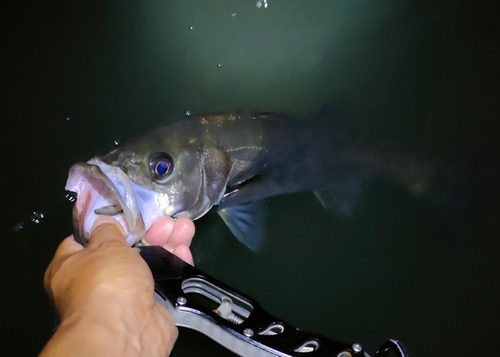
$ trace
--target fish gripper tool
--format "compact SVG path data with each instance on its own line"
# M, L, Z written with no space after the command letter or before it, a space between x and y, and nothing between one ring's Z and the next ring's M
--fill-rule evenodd
M196 268L159 246L144 246L139 248L140 253L151 269L155 282L155 299L171 313L177 326L193 329L207 336L236 354L245 357L327 357L369 357L360 344L340 342L321 335L302 331L265 311L254 299L221 282ZM399 341L391 339L383 343L373 357L381 357L392 351L394 355L401 357L408 356L403 346Z

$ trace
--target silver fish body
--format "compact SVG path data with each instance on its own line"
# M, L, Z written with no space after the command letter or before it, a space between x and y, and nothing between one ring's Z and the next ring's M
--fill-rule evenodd
M322 128L298 123L285 115L275 114L230 114L193 116L166 126L160 127L142 137L125 143L104 156L94 158L85 163L77 163L71 168L66 189L78 193L74 211L77 233L84 244L87 239L90 228L99 214L113 215L123 226L128 233L127 241L132 245L137 243L155 220L162 216L200 218L215 206L238 239L254 250L259 246L260 238L254 236L252 217L256 212L249 204L279 194L301 191L314 191L324 206L347 216L352 212L351 202L359 198L364 177L371 177L385 170L397 174L409 189L422 190L431 172L430 166L412 162L407 165L416 167L416 173L408 174L396 164L401 158L386 156L383 160L373 153L357 148L341 130L331 130L326 134ZM398 170L406 173L400 176Z

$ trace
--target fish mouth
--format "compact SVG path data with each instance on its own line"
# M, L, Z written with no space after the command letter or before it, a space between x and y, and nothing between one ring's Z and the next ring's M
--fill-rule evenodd
M106 164L98 158L94 158L86 162L79 162L71 167L66 185L66 190L74 192L78 195L73 210L73 217L75 228L75 239L84 246L88 244L90 231L95 220L101 215L111 216L119 222L126 232L126 241L131 246L141 241L145 234L146 228L138 204L132 183L126 173L118 167Z

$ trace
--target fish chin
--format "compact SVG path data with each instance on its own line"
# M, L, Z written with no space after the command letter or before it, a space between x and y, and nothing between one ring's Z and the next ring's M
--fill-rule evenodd
M78 193L73 213L73 218L75 222L75 235L79 236L81 242L84 246L88 243L90 231L95 221L100 214L110 215L119 222L126 232L126 240L129 245L133 245L140 241L144 236L147 228L141 214L134 190L134 184L120 168L106 164L96 157L85 163L77 163L71 168L66 185L66 190Z

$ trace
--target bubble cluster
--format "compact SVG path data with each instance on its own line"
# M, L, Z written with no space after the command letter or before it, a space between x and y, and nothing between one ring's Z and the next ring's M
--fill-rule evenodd
M77 196L75 192L67 191L65 195L65 197L68 201L72 203L76 201Z
M46 218L45 213L41 210L37 209L37 210L30 211L26 220L20 221L13 226L11 228L14 233L19 233L19 234L24 231L31 229L32 228L29 227L39 225ZM24 223L27 222L29 223Z
M256 3L256 7L259 8L264 7L262 8L266 8L268 7L268 3L267 0L258 0Z
M45 217L43 212L39 211L40 210L36 210L31 213L31 217L30 218L32 223L37 224L41 223L41 222L44 218Z
M186 116L190 116L192 113L192 111L190 110L186 110L185 113Z

